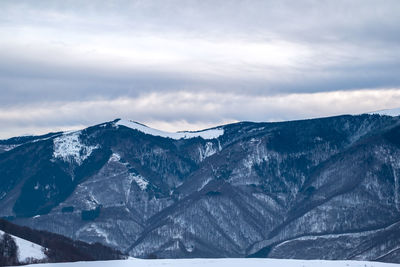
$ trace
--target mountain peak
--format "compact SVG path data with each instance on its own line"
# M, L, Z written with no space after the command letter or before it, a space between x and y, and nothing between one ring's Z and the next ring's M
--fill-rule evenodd
M199 137L205 139L215 139L224 134L224 131L222 127L197 131L172 132L161 131L157 129L151 128L143 124L130 120L122 119L117 120L114 125L120 126L124 126L150 135L163 137L177 140L182 139L187 139Z
M375 114L380 115L391 116L393 117L400 116L400 107L397 108L389 109L387 109L379 110L371 112L370 112L367 114L373 115Z

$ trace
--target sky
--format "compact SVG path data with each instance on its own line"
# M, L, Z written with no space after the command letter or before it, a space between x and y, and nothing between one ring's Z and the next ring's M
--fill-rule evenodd
M131 1L121 0L94 1L50 0L31 1L0 0L0 138L30 134L40 134L52 131L77 129L118 118L131 119L165 131L196 130L238 121L279 121L359 113L400 107L400 1L396 0L312 0L287 1L283 0L198 0L158 0Z

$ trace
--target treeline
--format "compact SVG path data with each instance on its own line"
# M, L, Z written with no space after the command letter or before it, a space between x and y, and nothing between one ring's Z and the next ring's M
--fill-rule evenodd
M18 248L16 244L14 239L8 234L7 233L1 234L0 232L0 266L10 266L19 264L18 259Z
M123 259L125 256L121 252L98 243L89 244L81 241L73 240L64 236L44 231L34 230L27 227L16 225L4 219L0 219L0 230L10 234L24 239L42 246L42 247L46 248L45 253L48 257L47 262L63 262L84 261L107 260Z

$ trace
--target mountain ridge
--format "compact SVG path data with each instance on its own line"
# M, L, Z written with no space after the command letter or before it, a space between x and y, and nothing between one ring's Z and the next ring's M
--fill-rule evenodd
M158 257L244 257L253 255L265 257L317 258L315 251L325 259L380 259L384 261L400 262L395 245L400 239L399 224L385 230L381 227L399 220L400 156L400 117L375 114L364 114L355 116L347 115L294 121L262 123L242 122L210 128L224 133L207 136L196 135L189 138L169 138L140 131L136 123L133 128L118 124L118 120L98 124L79 131L60 133L32 140L0 154L0 216L6 217L16 223L39 229L44 229L88 242L100 242L126 252L135 257L154 255ZM350 236L349 232L361 232L373 229L381 230ZM344 249L347 244L353 244L352 250ZM334 233L338 236L325 236ZM210 131L206 129L195 133Z
M103 125L108 123L120 121L129 121L153 130L159 131L170 134L179 133L194 133L219 128L228 125L236 124L241 123L275 123L284 122L299 121L319 119L336 117L343 116L355 116L368 114L373 115L391 116L393 117L400 116L400 107L396 108L388 109L383 109L356 114L346 114L332 115L323 117L301 118L297 119L267 122L246 121L241 121L219 125L208 128L196 130L179 130L175 132L169 132L150 127L143 123L134 120L122 118L117 118L111 121L95 124L91 126L86 127L86 128ZM39 137L45 138L45 137L57 134L64 133L79 131L81 130L65 130L67 131L52 132L44 134L38 135L30 134L32 135L25 135L10 137L11 138L0 139L0 144L1 144L7 141L14 140L23 139L36 139Z

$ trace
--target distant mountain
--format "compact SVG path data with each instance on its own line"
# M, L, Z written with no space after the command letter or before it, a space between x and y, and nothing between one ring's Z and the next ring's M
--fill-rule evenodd
M371 114L385 115L390 116L399 116L400 114L400 108L396 108L392 109L388 109L380 110L368 113Z
M0 154L0 215L18 224L49 231L87 242L101 242L137 257L264 257L310 259L349 259L400 262L400 117L375 114L364 114L355 116L348 115L309 120L269 123L240 122L196 132L165 133L128 120L115 120L74 132L58 133L25 139L17 138L0 141L4 151Z

